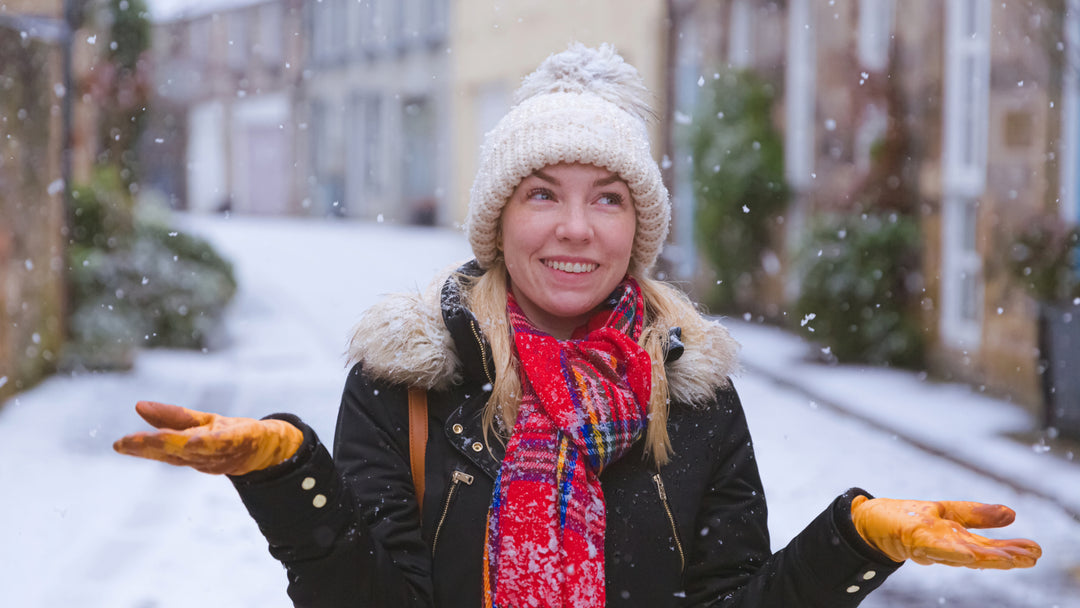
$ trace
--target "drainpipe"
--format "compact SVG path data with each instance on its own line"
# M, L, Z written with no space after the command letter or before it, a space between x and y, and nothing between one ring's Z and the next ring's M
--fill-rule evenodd
M61 158L61 177L64 183L63 194L63 205L65 212L63 223L63 234L67 235L69 228L67 224L67 212L71 210L72 200L71 193L72 171L73 98L75 94L73 78L73 37L82 16L82 0L63 0L63 18L66 25L61 38L62 58L62 82L65 94L61 100L61 139L62 143Z

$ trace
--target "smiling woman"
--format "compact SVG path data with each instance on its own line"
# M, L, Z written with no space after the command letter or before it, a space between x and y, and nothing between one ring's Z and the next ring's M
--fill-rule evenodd
M636 225L636 216L628 187L617 174L595 166L575 163L554 165L534 172L518 185L505 208L500 225L501 248L510 277L512 292L528 318L540 328L561 339L569 338L574 329L584 324L588 317L623 279L629 266Z
M139 405L139 413L161 431L127 436L115 444L121 452L230 475L243 501L288 573L289 595L298 606L575 606L854 607L906 560L980 568L1032 567L1042 551L1031 540L989 540L964 529L1007 525L1013 513L1001 505L875 499L855 488L836 499L781 551L771 553L765 499L743 410L732 382L737 346L720 324L703 317L680 291L649 276L668 231L670 203L647 137L648 104L640 76L611 49L575 46L546 60L523 84L514 106L486 138L465 227L476 259L437 280L427 295L393 295L365 313L352 339L353 366L342 399L332 457L311 428L294 415L276 414L263 420L231 419L159 405Z

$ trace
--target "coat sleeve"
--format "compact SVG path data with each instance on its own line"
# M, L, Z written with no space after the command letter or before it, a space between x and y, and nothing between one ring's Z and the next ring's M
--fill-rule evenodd
M695 546L685 573L686 605L734 608L783 606L788 608L815 607L843 608L856 606L900 566L864 542L855 529L850 516L850 505L855 496L866 493L856 487L838 497L783 549L774 554L770 554L766 503L743 410L734 389L728 387L718 395L718 414L724 418L715 448L720 457L716 459L697 520L698 529L710 531L709 537Z
M269 543L270 553L286 567L289 595L296 606L307 608L384 607L431 606L430 560L420 533L419 516L408 459L407 432L388 411L404 398L404 389L391 387L376 388L364 378L358 365L349 374L340 408L334 459L311 428L294 416L276 414L271 417L287 420L304 431L304 443L292 459L269 469L231 478L245 505Z

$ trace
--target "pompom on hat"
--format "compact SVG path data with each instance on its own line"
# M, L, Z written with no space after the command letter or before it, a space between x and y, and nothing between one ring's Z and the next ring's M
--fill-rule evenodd
M610 44L594 49L575 42L565 51L549 56L534 72L525 78L515 95L515 105L484 138L479 169L471 189L465 230L480 267L489 268L498 256L498 226L502 209L518 184L535 170L561 163L581 163L599 166L619 175L626 182L634 200L637 220L630 269L645 272L653 266L667 236L670 217L669 195L651 153L647 128L648 121L655 117L648 103L649 93L636 69L621 58Z

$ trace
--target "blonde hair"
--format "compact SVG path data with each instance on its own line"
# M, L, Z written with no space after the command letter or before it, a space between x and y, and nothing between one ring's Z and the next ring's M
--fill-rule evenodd
M503 260L499 256L482 276L474 277L458 274L457 279L463 287L465 304L477 319L491 349L494 363L494 378L490 378L491 394L483 412L483 428L486 436L496 435L502 442L507 439L515 424L521 397L521 385L514 356L507 313L507 272ZM652 391L648 408L648 423L645 439L645 454L652 457L658 468L669 461L673 450L667 430L670 396L664 362L671 328L678 327L696 336L705 331L706 322L686 295L673 286L631 271L640 286L644 303L644 328L638 342L648 354L652 362Z

